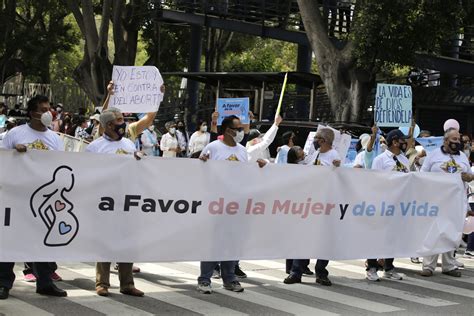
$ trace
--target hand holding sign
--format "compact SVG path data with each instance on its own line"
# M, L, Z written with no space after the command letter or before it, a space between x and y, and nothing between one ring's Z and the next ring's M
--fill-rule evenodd
M155 66L143 66L139 67L129 66L114 66L111 84L110 82L107 90L113 84L113 93L111 93L110 106L119 108L123 112L136 113L157 112L163 98L164 92L163 80L159 71Z

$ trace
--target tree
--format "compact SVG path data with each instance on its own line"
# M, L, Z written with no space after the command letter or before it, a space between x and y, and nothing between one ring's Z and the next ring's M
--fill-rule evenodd
M362 112L365 108L366 100L378 71L383 65L412 64L417 51L440 51L443 44L451 37L459 31L459 21L462 16L462 9L459 1L424 0L426 1L404 0L358 0L355 4L352 33L346 38L329 38L327 30L327 22L323 19L316 1L312 0L297 0L304 25L319 68L319 72L327 90L335 120L347 122L359 120Z
M134 65L140 28L143 22L143 11L148 8L148 1L142 0L133 0L129 1L123 0L103 0L99 4L92 0L64 0L73 14L85 41L84 55L81 63L74 72L74 78L95 105L99 106L104 98L106 86L111 77L112 69L112 63L109 59L108 39L110 22L112 23L115 52L113 60L114 65ZM96 13L102 18L99 27L96 26Z

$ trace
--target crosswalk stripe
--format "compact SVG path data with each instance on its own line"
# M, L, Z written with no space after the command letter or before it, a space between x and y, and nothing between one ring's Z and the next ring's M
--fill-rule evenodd
M217 292L220 294L233 297L238 299L285 312L298 315L339 315L334 313L309 306L296 303L286 300L281 299L250 290L248 285L243 293L237 293L225 290ZM171 271L178 278L184 278L184 281L189 284L196 284L197 276L190 274L165 267L158 264L143 264L143 270L152 273L160 275L168 275ZM222 285L222 280L213 280L217 284Z
M404 310L404 309L393 306L372 301L327 290L322 289L318 287L298 284L286 285L283 284L281 279L269 276L259 273L251 271L246 271L247 275L252 278L263 279L268 282L274 287L288 291L296 292L297 293L315 297L316 298L334 302L345 305L377 313L384 313Z
M168 304L177 306L181 308L205 315L221 315L244 316L248 314L238 312L228 308L223 307L213 303L204 301L179 293L180 289L160 285L138 278L134 278L134 282L137 288L145 292L145 295L154 299L168 303ZM73 269L74 272L90 277L95 277L95 270L92 268L82 268L80 269ZM119 286L119 282L116 282L115 278L111 278L111 284L115 286Z
M25 315L46 316L53 316L54 314L48 312L35 306L18 299L14 297L10 296L7 300L2 301L0 304L0 312L6 315Z
M436 307L455 305L458 303L422 295L416 293L390 288L373 282L369 284L365 282L360 282L360 280L354 281L346 281L338 278L337 283L344 286L377 294L400 299L424 305ZM334 261L330 261L329 266L337 269L363 275L365 276L365 268ZM275 267L275 263L271 263L267 266L265 261L249 261L249 263L270 268Z

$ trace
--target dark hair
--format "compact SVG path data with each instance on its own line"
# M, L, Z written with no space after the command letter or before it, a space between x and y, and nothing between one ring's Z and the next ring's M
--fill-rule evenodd
M198 120L197 125L198 129L203 124L205 123L207 126L208 124L206 120Z
M221 134L224 134L228 127L229 129L233 124L233 122L235 119L240 120L237 116L233 115L232 115L224 118L221 124Z
M284 145L288 145L289 141L295 134L295 133L291 131L286 131L288 132L283 133L282 138L282 142Z
M43 95L36 95L28 101L27 106L27 114L30 118L31 117L30 113L33 112L37 111L38 109L39 104L44 103L49 103L49 98Z
M287 163L290 164L297 164L298 160L298 152L302 150L300 146L294 146L290 148L287 155Z

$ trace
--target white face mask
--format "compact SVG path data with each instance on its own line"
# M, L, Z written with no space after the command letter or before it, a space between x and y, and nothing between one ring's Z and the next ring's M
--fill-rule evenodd
M421 157L420 159L419 157L418 163L421 167L422 166L424 162L425 158L426 157Z
M169 129L170 134L173 134L174 135L176 131L176 129L177 128L173 127Z
M233 136L233 138L236 143L240 143L243 140L244 136L244 131L238 131L236 134L236 136Z
M388 147L386 144L381 144L380 149L381 147L381 151L382 153L386 151Z
M201 132L207 132L207 125L203 125L205 126L201 126L200 129Z
M150 126L148 127L149 131L153 132L154 130L154 126Z
M53 119L53 116L51 112L49 111L43 113L37 112L35 113L41 114L41 118L39 119L41 122L45 127L49 127L52 123Z

